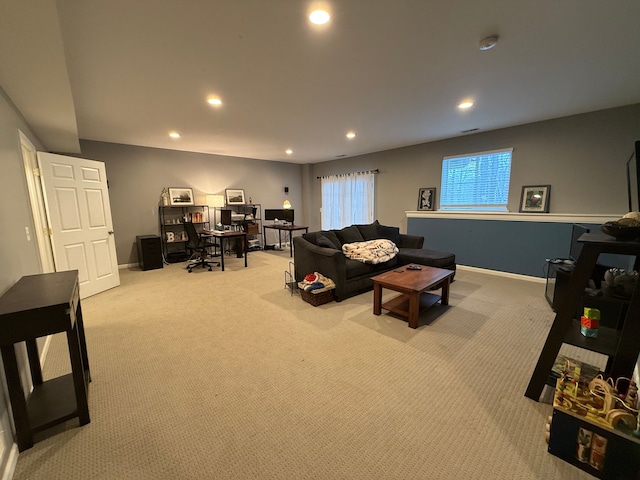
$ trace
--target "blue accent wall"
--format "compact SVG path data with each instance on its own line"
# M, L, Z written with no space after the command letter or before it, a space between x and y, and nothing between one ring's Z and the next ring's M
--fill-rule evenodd
M448 251L456 254L456 264L537 277L546 277L546 258L568 258L571 243L572 223L499 220L484 220L441 218L410 218L408 220L407 233L424 236L424 248ZM583 224L593 229L599 229L601 225Z

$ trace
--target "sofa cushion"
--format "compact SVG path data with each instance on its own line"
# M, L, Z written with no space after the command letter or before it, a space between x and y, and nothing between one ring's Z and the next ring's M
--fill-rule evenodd
M388 239L395 243L397 246L400 245L400 233L398 227L393 227L389 226L379 225L378 228L378 232L379 238Z
M324 235L318 235L317 239L316 240L316 244L321 247L336 249L336 244Z
M414 263L427 266L450 269L455 269L455 254L448 252L426 249L405 249L400 250L398 254L398 258L401 264L406 265L404 264Z
M379 223L377 219L373 223L369 224L355 225L358 229L363 237L364 241L373 240L380 238L378 235L378 229Z
M343 244L349 243L360 242L364 241L359 229L356 226L352 225L339 230L335 231L336 235L341 243L340 249Z
M323 237L328 240L331 244L326 248L332 248L340 250L342 245L340 241L333 231L317 231L313 232L302 234L302 238L317 246L325 246L318 243L320 237Z
M345 257L345 261L346 277L348 279L359 277L365 275L370 275L373 270L372 265L363 263L355 260L350 259Z

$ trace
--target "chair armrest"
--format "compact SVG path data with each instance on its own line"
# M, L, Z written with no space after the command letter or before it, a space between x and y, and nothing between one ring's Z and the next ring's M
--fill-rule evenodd
M423 248L424 241L424 237L420 236L404 234L400 234L400 245L397 246L400 248L406 248L419 249Z

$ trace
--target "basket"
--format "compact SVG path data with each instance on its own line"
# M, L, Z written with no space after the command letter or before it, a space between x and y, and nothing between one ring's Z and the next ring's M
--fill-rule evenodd
M315 294L304 290L300 290L301 296L303 300L313 306L317 306L331 302L333 299L333 289L319 293Z

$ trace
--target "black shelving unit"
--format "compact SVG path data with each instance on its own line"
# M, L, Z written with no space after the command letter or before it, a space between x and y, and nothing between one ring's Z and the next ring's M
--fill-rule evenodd
M232 211L232 228L243 231L247 233L247 251L260 250L263 248L262 227L262 213L261 204L245 204L243 205L226 205L224 208Z
M159 206L160 235L162 243L162 254L163 258L166 263L176 263L188 260L188 253L186 245L187 241L187 235L183 225L185 221L189 221L193 222L197 230L209 229L210 221L208 205L187 205L183 206Z
M528 398L538 401L550 374L554 362L563 343L574 345L581 348L609 356L605 371L606 375L616 378L622 376L629 377L633 372L640 353L640 282L637 283L624 317L617 328L599 327L597 338L587 338L580 334L579 322L575 319L577 307L583 299L585 288L601 253L607 253L640 257L640 241L621 241L601 232L583 234L579 240L584 246L570 277L556 316L525 393Z

